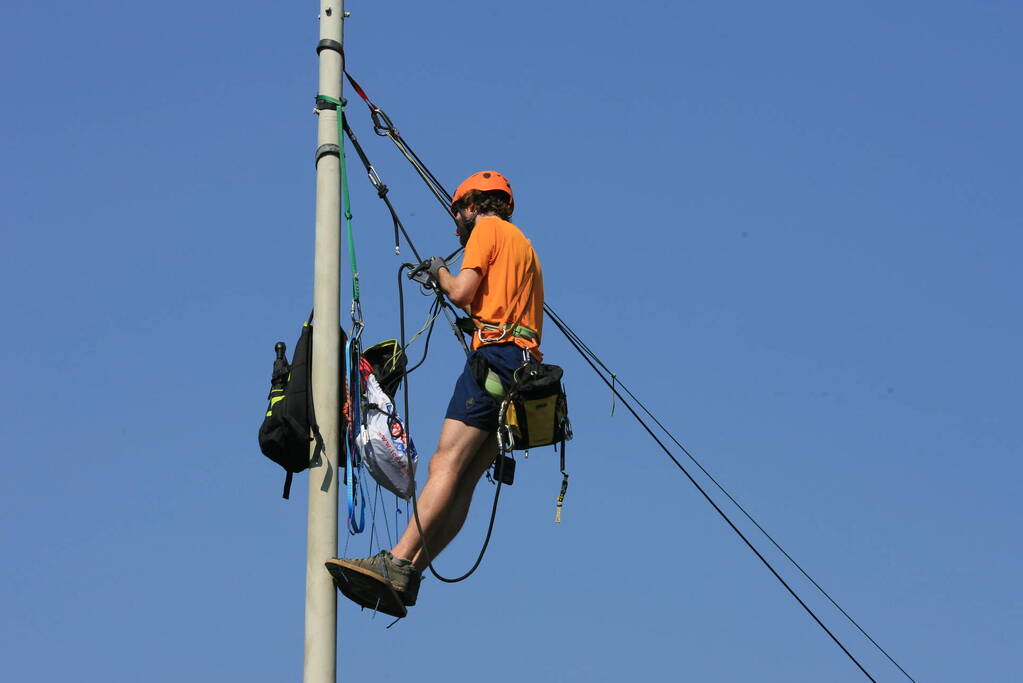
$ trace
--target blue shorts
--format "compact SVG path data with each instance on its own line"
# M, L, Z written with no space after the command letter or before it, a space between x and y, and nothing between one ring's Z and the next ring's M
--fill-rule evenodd
M514 343L487 344L471 352L462 373L457 380L445 417L462 422L485 431L493 432L497 430L499 403L481 387L476 378L473 366L474 357L480 356L497 373L505 387L511 386L513 374L524 362L524 350Z

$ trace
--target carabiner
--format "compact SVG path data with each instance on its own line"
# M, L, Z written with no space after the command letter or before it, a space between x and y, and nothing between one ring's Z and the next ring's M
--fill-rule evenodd
M357 342L360 338L365 325L363 321L360 301L356 299L352 301L351 313L352 325L352 340Z
M490 326L491 330L496 329L500 329L501 333L499 336L485 339L483 336L484 328L477 328L476 335L481 344L496 343L504 340L511 328L497 328L494 326Z
M371 109L371 116L373 123L375 133L380 136L385 136L398 135L398 132L393 123L384 111L374 106Z

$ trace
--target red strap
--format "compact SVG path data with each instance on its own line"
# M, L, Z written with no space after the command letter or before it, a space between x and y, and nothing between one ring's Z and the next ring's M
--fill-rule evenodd
M367 104L372 111L379 111L379 108L370 100L365 92L362 88L346 70L345 75L355 91Z
M357 93L367 104L372 111L379 111L379 109L368 97L363 89L345 69L344 74ZM343 48L341 51L342 63L345 63L346 57Z

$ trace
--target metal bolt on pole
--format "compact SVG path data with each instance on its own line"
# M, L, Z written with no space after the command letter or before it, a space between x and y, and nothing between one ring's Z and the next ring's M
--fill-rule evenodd
M322 453L313 441L309 477L305 626L304 683L336 683L337 595L331 577L323 566L326 560L338 554L338 471L341 448L340 415L340 166L337 154L320 154L325 145L339 145L337 110L319 109L317 140L313 326L312 383L315 414L324 446ZM343 21L344 13L343 0L320 0L319 94L341 99Z

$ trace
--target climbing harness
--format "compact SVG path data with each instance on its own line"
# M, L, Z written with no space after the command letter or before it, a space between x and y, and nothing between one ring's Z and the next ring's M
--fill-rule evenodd
M492 324L472 319L477 325L474 333L481 344L488 344L511 340L517 338L529 341L535 341L539 338L537 332L525 326L511 323L500 325Z

